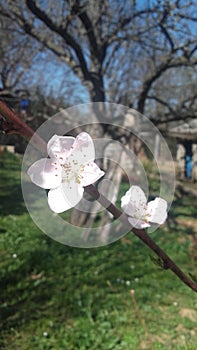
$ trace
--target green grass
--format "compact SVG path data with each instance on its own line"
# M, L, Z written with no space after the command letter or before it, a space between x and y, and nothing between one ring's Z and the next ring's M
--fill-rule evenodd
M0 193L0 281L1 289L0 324L1 328L0 349L19 350L131 350L145 349L162 350L166 349L185 350L196 350L197 338L197 299L195 294L169 271L160 270L151 261L149 256L152 252L130 233L123 239L106 247L91 249L80 249L64 246L52 240L38 230L30 218L24 205L20 188L20 159L4 153L0 161L0 174L1 178ZM192 253L193 231L184 225L180 226L176 220L180 217L190 221L196 214L193 198L183 197L174 201L168 223L151 235L180 266L185 272L197 273L197 265ZM133 303L129 289L134 289L138 311Z

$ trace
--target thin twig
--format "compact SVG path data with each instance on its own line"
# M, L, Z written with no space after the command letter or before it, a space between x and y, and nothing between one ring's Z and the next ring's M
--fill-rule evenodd
M135 292L132 288L130 291L130 293L132 300L135 310L137 316L141 323L144 330L146 334L146 336L150 341L150 336L145 320L142 316L135 297Z
M0 115L2 115L6 120L6 122L2 124L5 125L5 130L4 127L2 131L9 134L13 134L14 133L19 134L25 138L29 140L32 138L32 142L35 147L39 149L44 153L46 150L46 144L44 140L39 137L39 135L34 132L31 127L30 127L12 110L2 101L0 99Z

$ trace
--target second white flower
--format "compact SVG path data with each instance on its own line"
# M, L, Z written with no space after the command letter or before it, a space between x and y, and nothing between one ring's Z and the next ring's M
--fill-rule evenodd
M121 199L121 206L125 213L129 216L128 220L132 226L139 229L142 228L150 227L152 223L163 224L167 217L167 202L163 199L158 197L151 201L147 203L146 197L143 191L140 187L136 186L132 186Z

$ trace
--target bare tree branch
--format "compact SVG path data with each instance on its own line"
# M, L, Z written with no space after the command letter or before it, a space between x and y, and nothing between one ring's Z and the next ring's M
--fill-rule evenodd
M27 5L30 11L38 18L49 28L53 31L60 35L70 47L72 47L75 52L80 64L80 67L83 73L84 79L89 80L89 73L88 71L86 62L81 47L76 41L63 27L59 26L58 26L48 17L46 13L39 8L33 0L26 0Z

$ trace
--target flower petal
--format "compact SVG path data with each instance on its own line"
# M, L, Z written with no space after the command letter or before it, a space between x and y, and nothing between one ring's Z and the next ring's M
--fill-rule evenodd
M80 185L84 187L94 183L105 174L97 165L96 163L92 162L90 162L84 166L84 169L80 183Z
M144 216L147 210L147 208L146 201L147 203L146 197L144 193L140 187L136 186L132 186L121 199L121 206L125 213L130 216L132 217L135 216L139 217L139 218Z
M37 161L31 166L30 167L27 172L30 177L31 181L41 188L48 189L55 188L59 186L61 182L62 177L61 176L61 167L58 161L45 158L44 158Z
M72 148L70 155L71 158L68 160L73 161L73 160L81 164L86 164L86 163L94 161L95 157L95 150L93 141L89 134L85 132L82 132L77 136L73 145Z
M70 153L72 147L75 141L75 139L74 137L66 136L62 136L54 135L48 142L47 146L47 150L50 157L54 158L55 157L59 159L60 164L64 164L66 159Z
M51 189L48 194L48 203L52 211L56 213L60 213L65 211L77 205L83 196L84 189L80 186L74 181L67 183L63 183L62 185L55 189Z
M164 199L157 197L152 201L148 203L148 211L149 215L148 217L149 221L153 222L154 223L162 224L166 221L167 217L167 203Z
M138 229L149 227L150 227L150 224L142 220L130 217L129 216L128 220L132 226Z

